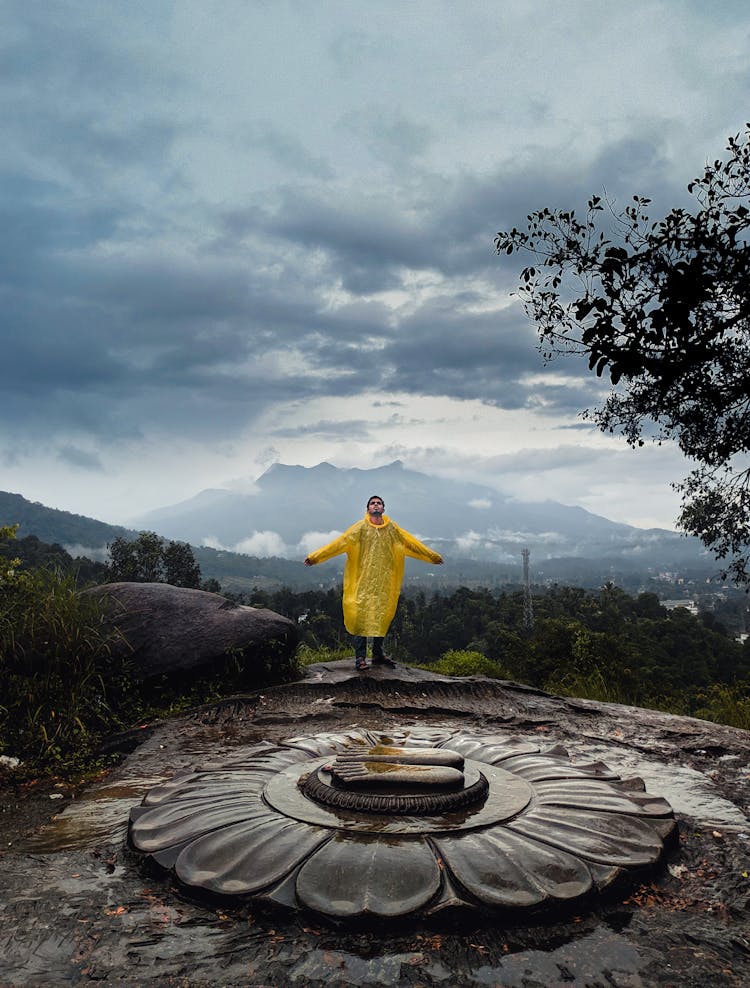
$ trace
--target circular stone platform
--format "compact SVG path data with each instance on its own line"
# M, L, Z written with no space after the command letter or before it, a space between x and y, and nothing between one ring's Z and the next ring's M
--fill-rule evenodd
M640 779L623 780L601 763L573 763L561 746L544 749L511 737L428 731L385 736L364 730L343 734L321 734L292 738L279 745L261 744L241 759L182 773L150 791L141 805L130 812L130 845L166 869L173 869L180 882L196 891L266 900L333 918L392 917L431 913L449 907L471 910L542 910L594 895L623 874L657 864L676 825L667 801L646 793ZM378 761L377 753L385 746L400 745L400 753ZM384 793L400 807L390 814L381 805ZM439 802L445 797L465 800L455 808ZM345 805L336 805L329 792L343 793ZM434 771L430 764L462 766ZM385 785L377 773L399 781Z

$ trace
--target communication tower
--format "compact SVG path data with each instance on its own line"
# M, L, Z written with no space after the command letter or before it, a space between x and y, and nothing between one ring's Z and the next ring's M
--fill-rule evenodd
M529 631L533 630L534 623L533 606L530 587L529 564L530 552L528 548L522 549L523 567L523 628Z

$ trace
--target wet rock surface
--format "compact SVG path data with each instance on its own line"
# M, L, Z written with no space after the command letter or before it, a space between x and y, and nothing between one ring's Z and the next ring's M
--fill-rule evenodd
M58 985L97 981L125 985L368 985L615 986L734 986L750 984L750 735L730 728L638 709L555 697L517 685L480 679L454 680L400 667L356 675L348 662L309 668L307 680L244 697L236 697L154 726L116 769L69 801L66 790L0 796L0 985ZM429 924L345 928L307 917L214 900L194 901L167 875L146 872L125 843L128 813L150 789L183 768L238 756L245 747L315 732L404 729L410 727L499 733L540 744L563 743L574 760L600 759L623 776L641 776L649 792L669 800L679 823L679 838L660 871L585 908L535 921L466 923L447 914Z

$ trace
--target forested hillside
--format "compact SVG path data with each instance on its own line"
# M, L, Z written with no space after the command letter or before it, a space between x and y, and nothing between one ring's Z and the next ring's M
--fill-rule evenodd
M19 525L18 534L21 537L32 534L43 541L65 545L76 545L96 548L103 547L115 537L136 534L123 527L111 525L94 519L64 511L47 507L40 503L30 501L18 494L0 491L0 525Z
M445 596L418 594L402 597L387 642L397 660L430 664L449 652L472 652L493 662L496 675L557 692L703 716L724 690L741 700L747 695L750 678L750 647L735 640L711 612L696 617L683 608L667 610L652 592L633 597L611 584L596 592L558 586L533 596L534 628L524 628L523 592L461 589ZM298 621L303 641L311 650L349 647L350 640L342 627L340 593L335 590L295 594L287 590L274 593L255 592L250 601L259 606L267 606ZM494 668L480 663L483 673Z
M105 564L85 557L74 557L59 544L44 542L34 535L9 539L0 538L0 560L10 558L19 559L25 569L45 568L59 570L74 577L78 585L106 582L107 576L107 568Z

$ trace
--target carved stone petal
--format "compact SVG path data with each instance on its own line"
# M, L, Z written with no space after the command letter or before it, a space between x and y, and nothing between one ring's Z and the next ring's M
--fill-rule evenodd
M439 729L434 729L425 725L421 725L416 728L398 732L393 739L394 743L403 745L423 747L440 747L446 745L454 733ZM381 733L373 743L383 743L383 736Z
M504 825L513 831L571 852L588 860L610 865L639 866L656 862L662 853L663 843L651 824L639 818L613 813L600 813L596 811L560 810L553 807L537 805L528 812Z
M334 733L314 735L300 735L284 741L284 745L300 749L308 753L310 757L323 756L340 752L356 753L359 748L369 748L373 746L385 744L410 747L436 747L445 746L453 733L440 730L421 729L395 732L393 737L387 738L381 733L364 730L360 730L343 733Z
M601 762L585 764L581 763L575 764L570 763L566 758L554 757L543 753L538 755L532 754L522 754L505 760L502 765L503 769L518 775L530 782L534 783L544 780L571 778L593 778L617 781L619 777Z
M260 797L260 789L248 793L228 791L225 787L223 794L201 791L191 798L184 798L165 805L159 805L135 816L131 823L130 838L134 846L145 852L153 852L232 824L248 818L260 810L268 812Z
M199 886L213 892L231 895L254 893L275 884L329 839L330 831L285 818L269 809L255 814L249 819L204 835L191 843L181 852L175 864L175 871L181 881L192 886Z
M268 771L276 773L293 764L308 760L309 756L306 752L293 748L283 748L272 752L260 754L247 759L246 766L255 770Z
M448 739L441 743L440 747L447 747L459 753L465 758L469 758L491 764L496 764L506 759L519 754L538 754L540 750L538 745L515 738L510 738L502 743L498 744L487 739L468 737L459 735Z
M192 798L197 795L212 792L223 794L236 791L247 792L260 791L274 774L268 771L234 770L205 773L190 772L175 778L149 791L143 801L142 805L152 807L179 799Z
M283 746L276 743L262 741L245 748L238 749L233 755L226 754L222 756L220 763L216 764L209 762L204 762L195 771L212 771L218 768L233 769L237 767L243 767L254 761L258 756L283 750Z
M589 869L581 860L567 853L497 827L489 831L473 832L457 837L435 839L435 843L446 865L461 885L486 905L513 908L533 906L549 899L565 900L578 897L588 892L593 884Z
M229 773L247 771L260 771L274 774L293 764L306 760L310 757L308 753L292 747L263 744L259 744L232 758L223 759L219 764L205 764L195 768L193 772L205 774L225 771Z
M322 757L350 747L355 751L357 746L367 747L378 742L378 735L367 732L355 732L323 734L308 736L299 736L289 739L284 743L289 746L300 749L307 753L308 757Z
M651 817L673 817L673 809L667 800L661 797L649 793L632 791L628 793L630 799L638 808L638 813Z
M473 757L477 760L490 764L495 765L501 764L510 758L523 754L535 754L539 752L539 747L531 743L518 742L512 745L498 744L492 744L484 745L478 749Z
M426 905L440 889L441 873L432 850L425 840L408 840L399 842L352 838L343 834L338 835L323 847L303 865L297 877L297 894L304 906L329 916L350 918L367 915L389 917L406 915Z
M195 783L200 777L200 773L192 769L178 772L170 779L153 787L146 795L143 801L143 805L156 805L172 798L175 793L179 791L183 791Z
M474 758L477 751L483 747L483 742L481 738L475 738L459 735L442 742L440 746L444 747L448 747L460 754L465 758Z
M562 806L589 810L594 809L598 812L610 812L643 815L647 815L650 811L644 808L637 798L637 794L619 790L609 783L590 779L573 779L537 782L533 788L541 805ZM666 812L670 812L670 806L661 800Z

